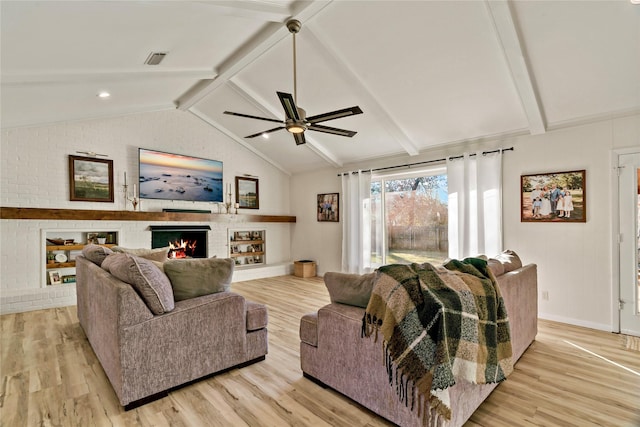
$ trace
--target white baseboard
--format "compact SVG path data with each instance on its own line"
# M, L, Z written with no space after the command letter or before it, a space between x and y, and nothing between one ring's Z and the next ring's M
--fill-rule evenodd
M242 268L235 268L233 275L233 282L235 282L280 276L293 274L293 262L284 262L286 263L270 264L262 266L257 266Z
M561 316L545 313L539 313L538 316L541 319L549 320L587 328L609 332L614 331L611 325L592 322Z

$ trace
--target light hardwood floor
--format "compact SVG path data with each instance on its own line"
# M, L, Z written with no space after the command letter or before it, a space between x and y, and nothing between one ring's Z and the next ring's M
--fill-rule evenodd
M335 392L321 387L302 377L299 365L299 319L305 313L314 311L328 302L328 295L320 278L302 279L290 276L234 283L232 289L255 301L265 303L269 310L269 353L265 361L204 380L172 392L169 396L128 412L123 411L77 321L75 306L1 316L0 421L1 426L283 426L387 426L392 425ZM537 339L517 364L514 373L492 393L471 418L466 426L640 426L640 352L626 349L623 336L546 321L540 321Z

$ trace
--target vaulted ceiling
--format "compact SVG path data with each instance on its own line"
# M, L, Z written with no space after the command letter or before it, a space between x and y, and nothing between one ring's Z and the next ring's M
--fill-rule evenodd
M339 166L385 156L417 154L432 147L525 133L540 134L554 128L640 111L640 6L628 0L586 1L253 1L1 1L1 127L26 126L178 108L196 116L289 174L327 166ZM358 132L351 138L306 130L306 144L297 146L286 129L271 133L269 139L243 137L278 126L274 123L222 114L225 110L282 120L285 114L275 91L293 93L293 38L284 24L293 17L303 23L297 37L297 102L309 116L358 105L365 113L321 123ZM143 64L151 52L168 53L159 65ZM110 91L109 99L97 98L99 91Z

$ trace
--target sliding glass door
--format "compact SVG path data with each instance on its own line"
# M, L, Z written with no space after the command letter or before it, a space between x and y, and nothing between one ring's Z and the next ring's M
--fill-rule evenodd
M445 167L440 167L400 174L372 176L371 191L372 235L372 265L377 266L393 263L441 263L448 255L447 175Z

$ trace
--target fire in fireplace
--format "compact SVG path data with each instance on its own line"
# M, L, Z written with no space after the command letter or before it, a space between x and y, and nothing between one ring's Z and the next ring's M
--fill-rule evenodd
M182 239L179 241L169 242L169 247L168 258L184 258L193 257L197 246L197 241L184 240Z
M152 248L169 247L168 258L204 258L208 257L207 242L208 232L211 228L206 225L197 225L193 226L183 225L181 226L150 226L152 234L152 240L151 244Z

